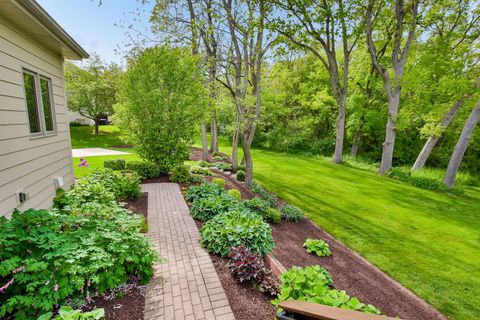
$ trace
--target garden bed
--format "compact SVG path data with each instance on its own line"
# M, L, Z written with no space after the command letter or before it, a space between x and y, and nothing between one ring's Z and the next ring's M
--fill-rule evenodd
M358 254L347 247L306 218L299 223L283 221L279 224L271 224L274 239L276 247L272 252L273 256L277 258L284 267L289 268L293 266L303 267L317 264L322 266L330 272L334 278L335 287L340 290L344 290L350 295L355 296L365 302L376 306L386 315L394 317L399 316L403 319L446 319L439 312L371 264ZM329 244L333 254L329 257L320 257L307 253L303 246L306 238L324 239ZM249 199L256 196L244 187L243 183L236 181L235 177L219 172L215 175L227 180L225 185L227 189L235 188L241 191L242 198ZM285 203L280 198L279 203ZM233 297L231 302L236 303Z

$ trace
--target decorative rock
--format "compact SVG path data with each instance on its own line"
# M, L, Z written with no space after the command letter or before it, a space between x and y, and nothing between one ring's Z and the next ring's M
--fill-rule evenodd
M231 174L231 172L229 171L224 171L224 174L228 176L232 175Z

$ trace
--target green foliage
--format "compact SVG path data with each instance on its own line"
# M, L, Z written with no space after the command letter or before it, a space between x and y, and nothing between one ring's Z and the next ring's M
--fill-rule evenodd
M220 162L216 162L212 165L215 167L221 170L230 171L232 170L232 165L230 163Z
M245 181L246 174L245 171L241 170L238 170L236 173L236 179L239 181Z
M126 162L124 159L118 158L120 159L116 159L108 160L104 161L104 168L108 168L114 170L125 170L126 168Z
M129 170L136 172L140 177L142 179L150 179L159 177L162 172L162 171L159 166L153 163L154 162L144 161L129 161L126 165L126 169Z
M220 162L224 159L223 158L221 155L215 155L217 156L213 156L212 159L213 161Z
M298 222L302 220L304 217L303 211L299 208L295 206L287 204L280 208L280 212L283 218L288 221Z
M213 158L214 157L218 157L223 158L223 156L221 152L215 151L212 153Z
M270 207L268 202L257 197L251 198L253 199L243 201L243 205L252 212L261 216L264 217L267 215L267 211Z
M91 186L98 185L104 186L107 191L112 192L117 200L124 200L132 198L138 198L141 190L139 176L135 173L124 173L124 174L107 169L99 169L93 171L91 174L79 180L78 185L72 189L73 193L83 191L79 189L88 190ZM90 199L90 197L82 194L83 199ZM102 197L102 195L98 195L90 194L90 196L97 197Z
M187 201L192 203L197 200L200 199L205 198L209 196L218 196L223 194L227 191L222 187L217 184L204 182L200 185L196 186L191 186L187 191L186 195L186 199Z
M229 191L228 189L228 194L234 197L238 200L240 201L241 199L241 192L239 190L235 189L230 189Z
M131 60L120 87L118 98L120 102L115 105L116 119L118 124L125 132L127 141L135 146L136 150L141 157L154 163L163 171L167 171L177 165L182 164L189 156L189 144L193 139L199 119L201 119L207 96L203 77L196 57L192 56L187 50L173 49L166 46L156 46L145 50L135 59Z
M413 176L409 169L402 167L394 167L385 175L391 178L409 183L416 187L428 190L440 191L444 192L448 191L452 192L440 181L429 177ZM453 191L459 191L458 189Z
M185 183L189 181L190 181L190 166L182 164L176 166L171 170L170 179L172 182L181 183Z
M277 224L281 222L281 214L277 209L273 208L268 208L266 212L266 214L264 218L267 220L265 221L271 222Z
M219 195L208 195L208 196L196 199L192 203L191 212L191 216L202 221L207 221L219 214L242 209L241 203L234 197L224 192Z
M267 202L269 206L273 208L274 207L276 206L277 198L276 196L268 191L255 181L254 180L251 190L258 195Z
M212 184L213 183L217 184L223 187L225 186L225 180L222 178L213 178L212 180Z
M14 212L10 221L2 222L0 230L0 261L0 279L12 282L0 296L0 316L12 314L18 317L33 317L52 310L54 306L64 304L69 298L84 299L95 292L102 293L125 282L129 276L139 276L143 284L148 282L153 274L152 265L158 258L145 236L140 233L142 219L125 211L117 212L114 217L65 214L31 209L24 212Z
M190 182L193 183L198 183L196 184L200 183L200 184L205 182L203 175L199 174L191 174L190 177Z
M274 243L270 226L259 216L244 210L238 210L220 214L216 216L204 224L200 231L201 235L201 243L209 252L217 254L223 257L227 256L231 248L243 245L250 251L257 254L262 255L269 253L274 247Z
M192 166L190 170L190 173L195 174L205 175L208 176L212 176L212 174L208 168L206 167L196 166Z
M323 268L317 265L302 268L295 266L282 274L280 278L280 293L277 298L271 302L276 305L283 301L295 300L312 302L334 307L374 314L381 314L378 309L371 305L361 303L357 298L348 296L345 291L341 291L331 288L333 280L329 273Z
M305 246L304 247L308 253L313 253L317 255L323 257L332 255L331 254L331 253L329 245L324 240L320 239L315 239L307 238L303 246Z
M198 166L206 168L210 167L211 165L208 161L202 160L200 161L198 161L197 164Z
M62 306L58 312L58 316L54 317L52 312L47 313L36 319L39 320L95 320L105 319L105 312L103 308L95 309L89 312L82 312L79 310L74 310L68 306Z

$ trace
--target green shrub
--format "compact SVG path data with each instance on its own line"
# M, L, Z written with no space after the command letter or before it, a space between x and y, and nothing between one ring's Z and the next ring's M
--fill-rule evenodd
M205 182L200 185L196 186L191 186L187 191L186 196L186 200L189 202L193 203L195 200L208 197L209 196L218 196L222 194L226 193L226 190L222 187L217 184Z
M221 156L214 156L213 155L212 160L218 162L223 160L223 157Z
M345 291L341 291L331 288L332 284L332 278L326 270L317 265L301 268L295 266L282 274L280 278L280 293L276 299L271 302L277 306L280 302L288 300L297 300L311 302L339 308L364 312L374 314L380 314L379 310L373 306L361 303L357 298L348 296Z
M304 215L301 209L295 206L287 204L280 208L280 211L282 216L285 220L290 221L298 222L302 220L304 216Z
M228 194L234 197L238 200L240 201L241 199L241 192L239 190L235 189L230 189L229 191L228 189Z
M308 253L313 253L317 255L317 256L324 257L329 256L331 255L331 251L329 245L325 241L321 239L317 239L307 238L303 246L305 246L304 247Z
M212 184L213 183L217 184L223 187L225 186L225 180L222 178L213 178L212 180Z
M197 174L191 174L190 177L190 182L193 183L203 183L205 181L203 175Z
M137 172L141 179L150 179L159 177L162 173L160 167L155 164L151 162L143 161L128 161L125 169Z
M237 170L238 171L240 171L241 170L245 172L246 170L246 166L244 165L238 165Z
M197 162L197 165L201 167L207 168L211 166L212 165L208 162L204 160L201 160Z
M126 161L123 159L111 159L113 160L108 160L104 161L104 168L108 168L114 170L125 170L126 168Z
M141 192L140 180L138 174L134 173L126 173L124 174L107 169L97 169L99 170L94 170L91 174L79 180L80 181L84 181L85 185L98 183L103 185L106 189L114 194L117 200L124 200L132 198L138 198ZM75 190L80 188L74 187Z
M74 310L68 306L62 306L58 312L58 316L54 317L52 312L49 312L41 316L36 320L95 320L105 319L105 311L103 308L95 309L89 312L83 312L80 310Z
M190 173L195 174L199 174L204 175L211 176L212 174L209 169L204 167L198 166L192 166L190 170Z
M69 299L85 299L87 295L94 293L102 293L126 282L129 276L138 276L142 283L147 283L153 275L153 264L159 257L151 248L148 240L140 231L142 219L138 216L130 214L125 211L119 212L112 218L85 215L63 214L41 210L30 209L24 212L14 212L10 221L3 219L0 225L0 282L9 283L0 296L0 319L9 314L21 318L34 318L46 312L52 311L55 306L64 304Z
M262 255L269 253L274 247L274 243L270 226L258 215L242 210L219 214L204 224L200 231L201 235L201 244L206 248L208 252L214 253L224 257L228 255L232 247L243 245L251 252Z
M265 221L271 222L277 224L281 222L281 214L277 209L273 208L268 208L264 217L267 220Z
M245 171L241 170L238 170L236 173L236 179L239 181L245 181L246 175Z
M191 211L191 216L202 221L207 221L219 214L241 209L241 203L234 197L226 193L223 193L219 195L210 195L206 197L196 199L192 204Z
M212 153L213 158L214 157L219 157L223 158L223 156L221 152L215 151Z
M172 182L181 183L185 183L190 181L190 166L181 164L183 165L180 165L176 166L171 170L170 179Z
M212 165L215 167L221 170L230 171L232 170L232 165L230 163L220 162L216 162Z
M259 184L255 181L254 181L252 185L252 186L251 190L262 198L266 201L268 202L269 206L273 208L274 207L276 206L277 198L275 195L269 192L265 189Z
M250 211L261 216L265 218L267 216L267 212L269 208L270 208L268 203L264 200L257 197L247 200L243 201L243 205Z

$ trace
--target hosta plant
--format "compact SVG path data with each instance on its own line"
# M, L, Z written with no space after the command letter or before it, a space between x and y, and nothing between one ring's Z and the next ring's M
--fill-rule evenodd
M191 209L191 216L202 221L207 221L219 214L241 209L241 203L234 197L226 193L223 193L219 195L211 195L203 198L199 198L193 201Z
M317 255L318 256L324 257L329 256L331 255L331 251L329 245L325 241L321 239L317 239L307 238L303 246L305 246L304 247L308 253L313 253Z
M332 288L332 278L326 270L318 265L301 268L295 266L282 274L280 278L280 292L277 298L271 302L277 306L280 302L288 300L295 300L312 302L334 307L375 314L380 314L380 311L372 305L362 303L355 297L351 297L344 291L337 290Z
M198 174L210 176L212 175L211 171L206 167L200 166L192 166L190 169L190 173L194 174Z
M241 192L237 189L230 189L229 191L228 189L228 194L234 197L238 200L240 201L241 199Z
M91 311L87 312L83 312L79 310L75 310L68 306L64 306L59 309L58 316L54 316L52 312L49 312L39 317L37 320L99 320L105 318L105 311L103 308L95 309Z
M240 245L244 245L249 250L254 253L261 255L268 253L274 248L274 243L270 226L263 221L262 217L245 210L239 210L221 214L216 216L204 224L201 230L201 243L209 252L217 254L223 257L227 256L231 247L236 247Z
M276 205L277 199L276 195L273 194L268 191L255 181L254 181L252 185L252 186L251 190L258 195L264 200L267 202L270 207L274 208Z
M205 198L209 196L217 196L226 193L226 190L222 187L217 184L205 182L200 185L196 186L191 186L187 191L186 196L186 200L189 202L193 202L198 199L203 198Z

